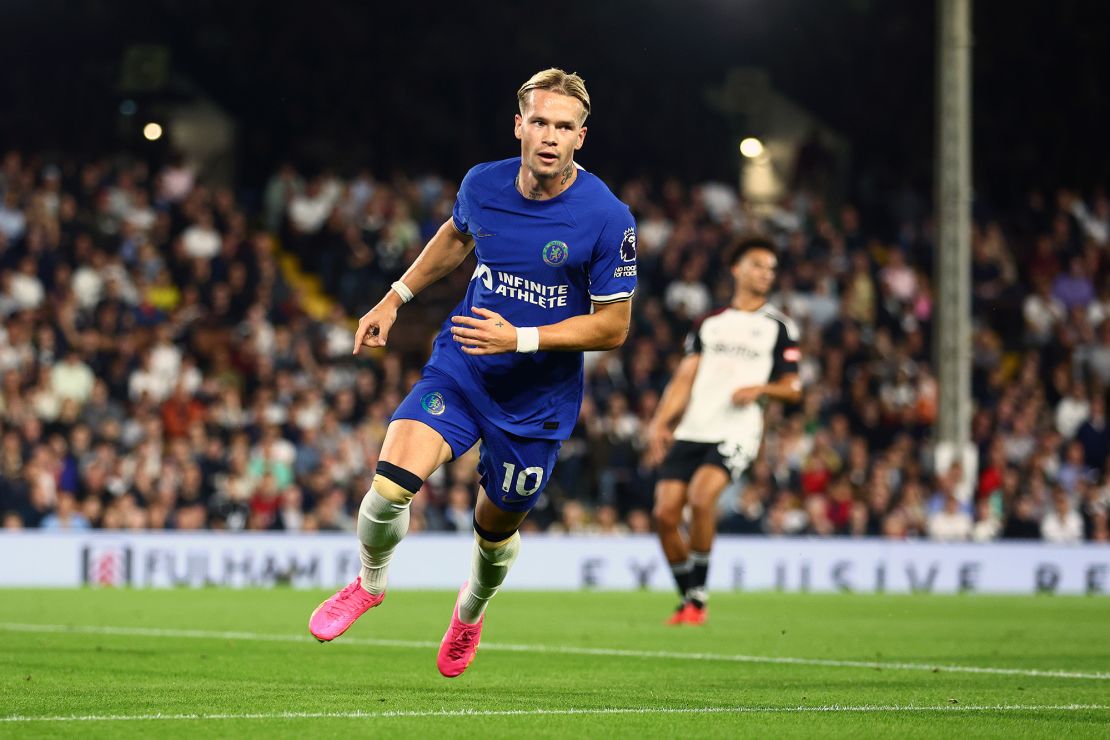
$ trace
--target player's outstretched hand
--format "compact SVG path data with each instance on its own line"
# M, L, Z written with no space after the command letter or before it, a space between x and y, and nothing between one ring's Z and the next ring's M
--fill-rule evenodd
M472 355L482 355L515 352L517 348L516 328L500 315L485 308L473 307L472 312L481 318L466 316L452 316L452 322L456 325L452 329L453 339L460 344L463 352Z
M648 467L653 468L660 464L664 458L673 440L673 432L667 425L657 424L651 424L646 428L647 446L644 461Z
M374 348L385 346L390 328L396 320L397 310L385 305L380 304L364 314L360 321L355 334L353 354L357 355L362 347Z
M742 406L757 401L763 394L765 390L763 386L750 386L737 389L732 395L732 403L738 406Z

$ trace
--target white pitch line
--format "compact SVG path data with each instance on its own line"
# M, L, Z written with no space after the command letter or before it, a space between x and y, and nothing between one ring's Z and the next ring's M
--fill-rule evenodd
M1067 704L1063 705L952 705L930 706L898 705L839 705L783 707L765 706L704 707L700 708L634 707L498 710L429 710L362 712L287 712L265 713L169 714L57 716L0 716L0 722L80 722L228 720L433 718L438 717L508 717L551 716L740 714L843 713L915 713L1101 711L1110 710L1110 705Z
M1095 680L1110 680L1110 673L914 663L847 660L666 651L643 651L623 649L570 646L530 645L483 642L481 650L488 651L558 654L649 659L683 660L803 666L940 672ZM209 639L274 642L309 643L316 641L308 635L284 635L231 631L215 631L130 627L46 625L10 623L0 623L0 631L39 633L64 633L143 637ZM341 637L338 644L422 649L439 647L439 643L431 641L412 641L370 638Z

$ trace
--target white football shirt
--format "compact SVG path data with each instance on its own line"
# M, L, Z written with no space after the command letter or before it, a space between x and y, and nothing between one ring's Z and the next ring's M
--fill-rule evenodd
M797 372L801 355L798 345L798 330L792 321L772 306L765 304L755 311L743 311L728 307L709 313L694 324L686 340L686 354L700 354L700 360L686 410L675 432L675 439L696 442L738 442L751 451L757 451L763 430L762 406L757 402L737 407L730 398L738 388L765 384L785 375Z

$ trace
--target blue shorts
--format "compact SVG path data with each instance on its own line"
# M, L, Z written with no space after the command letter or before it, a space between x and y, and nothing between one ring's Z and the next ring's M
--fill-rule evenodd
M422 422L437 431L448 443L455 458L465 454L478 440L482 441L478 466L481 485L492 502L502 510L520 512L531 511L550 477L562 442L558 440L526 438L506 431L490 422L485 415L471 405L465 393L453 378L431 367L426 367L423 376L397 408L390 420L407 419Z

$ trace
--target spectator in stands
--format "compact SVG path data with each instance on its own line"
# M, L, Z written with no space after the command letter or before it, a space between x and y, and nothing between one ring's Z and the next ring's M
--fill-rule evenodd
M84 530L88 529L90 525L87 519L77 508L77 502L72 492L62 491L58 493L53 512L44 517L40 525L42 529L51 529L56 530L61 529Z
M91 397L95 381L92 371L82 360L80 354L75 347L65 354L64 360L54 365L51 371L50 384L53 393L62 400L73 400L79 407L85 404Z
M966 541L971 538L973 527L972 519L963 509L960 502L953 493L947 493L944 497L942 508L930 516L928 522L928 534L930 539L941 542L947 542Z
M1090 414L1090 403L1085 384L1081 382L1071 383L1070 392L1060 400L1055 409L1055 421L1056 429L1064 439L1073 438L1081 426L1088 418Z
M459 484L451 487L447 497L447 505L444 512L444 516L447 528L451 531L462 533L468 533L472 530L473 514L472 495L469 489L464 485Z
M1026 296L1023 306L1023 316L1025 324L1027 341L1031 346L1043 347L1053 338L1057 326L1065 320L1067 312L1063 302L1053 294L1051 281L1047 275L1039 274L1033 277L1033 291Z
M709 290L703 280L705 261L701 259L692 259L683 267L680 280L673 282L667 287L665 295L665 304L668 309L683 319L690 320L698 318L709 310L712 306L712 298Z
M976 520L971 530L971 539L976 542L990 542L998 539L1002 531L1002 527L1000 519L996 513L995 502L992 498L979 498L976 503Z
M13 188L9 188L3 194L2 201L0 201L0 233L4 238L6 243L13 243L21 239L26 229L26 216L21 206L18 192Z
M1014 503L1013 510L1007 519L1002 535L1003 539L1041 539L1041 524L1036 515L1036 504L1032 495L1026 494L1019 497Z
M1092 282L1088 272L1088 268L1081 256L1073 256L1069 262L1068 271L1057 276L1052 287L1052 295L1069 311L1074 308L1081 308L1086 309L1093 301L1095 296Z
M1067 491L1061 486L1056 486L1052 493L1051 505L1046 512L1041 524L1042 537L1045 541L1060 544L1075 544L1083 540L1083 522L1079 514L1072 505Z

